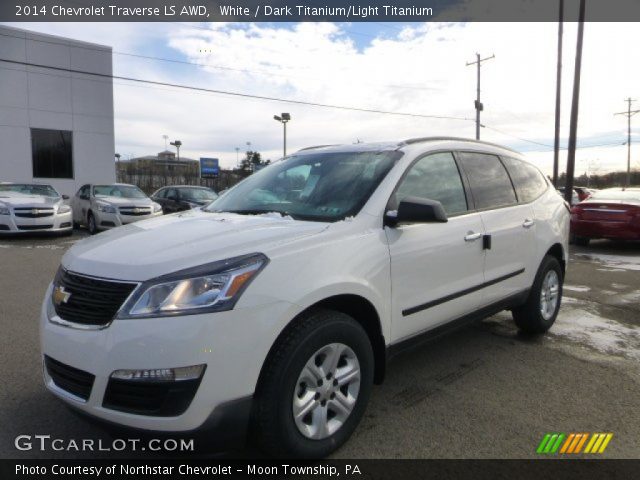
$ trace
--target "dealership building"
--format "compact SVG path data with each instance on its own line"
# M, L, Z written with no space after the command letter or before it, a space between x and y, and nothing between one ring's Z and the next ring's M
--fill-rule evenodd
M61 193L72 195L85 183L115 183L113 92L111 47L35 33L10 27L0 26L0 144L2 148L0 155L0 181L50 183ZM87 75L76 71L94 73L107 76Z

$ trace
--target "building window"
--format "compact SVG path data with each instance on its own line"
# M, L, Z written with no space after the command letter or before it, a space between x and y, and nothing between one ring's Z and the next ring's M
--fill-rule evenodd
M72 132L68 131L39 129L32 128L31 133L33 172L33 177L38 178L73 178L72 141Z

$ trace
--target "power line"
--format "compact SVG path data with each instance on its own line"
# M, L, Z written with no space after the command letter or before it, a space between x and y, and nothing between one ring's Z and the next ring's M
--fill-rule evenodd
M116 75L112 75L86 71L62 67L57 67L14 60L0 58L0 62L18 65L27 66L92 76L102 78L114 79L146 84L190 90L244 98L249 98L261 100L316 107L370 113L391 115L408 117L463 121L473 121L468 118L443 115L432 115L407 112L397 112L382 110L338 105L268 96L258 95L192 86L181 84L143 79Z
M631 117L640 112L640 110L636 110L632 111L631 109L632 103L636 100L632 100L630 97L625 100L628 104L628 110L625 112L619 112L614 115L625 115L627 118L628 127L627 146L627 172L625 182L625 187L629 187L630 183L630 178L631 160L630 162L631 154Z
M482 62L495 58L495 55L481 59L480 53L476 53L476 61L472 62L467 62L465 66L477 65L477 97L474 103L476 112L476 140L480 140L480 113L483 109L483 105L480 100L480 96L481 66Z

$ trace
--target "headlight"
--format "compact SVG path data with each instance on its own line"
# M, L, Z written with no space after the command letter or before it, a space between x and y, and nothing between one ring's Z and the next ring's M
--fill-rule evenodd
M161 205L157 203L153 203L153 212L156 213L162 210L162 209Z
M67 213L71 211L71 207L68 205L60 205L57 212L58 214L62 214Z
M113 206L108 204L102 203L98 203L97 205L98 211L105 213L116 213L116 208Z
M180 315L229 310L233 307L252 280L268 264L268 258L261 254L251 254L185 270L147 281L140 285L118 314L118 318L137 318Z
M0 205L0 215L10 215L10 211L8 207Z

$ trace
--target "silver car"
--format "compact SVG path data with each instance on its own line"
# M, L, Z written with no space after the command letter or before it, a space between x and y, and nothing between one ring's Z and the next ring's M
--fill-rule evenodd
M136 185L122 184L109 184L101 185L87 184L80 188L72 200L74 226L85 225L92 235L99 231L162 215L162 208L159 204L154 202L141 190Z
M72 216L71 207L64 202L69 198L57 192L51 185L30 183L0 183L0 234L13 234L29 232L54 232L66 234L72 234Z

